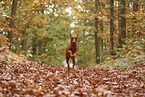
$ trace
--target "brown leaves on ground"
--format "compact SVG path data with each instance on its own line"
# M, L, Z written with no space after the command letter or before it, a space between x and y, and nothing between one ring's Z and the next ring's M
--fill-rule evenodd
M40 65L33 63L26 64L24 63L14 63L8 64L4 61L0 61L0 95L3 97L14 97L25 96L29 97L31 96L42 97L46 97L55 96L59 97L63 96L63 97L67 96L72 97L78 96L87 97L99 97L103 96L108 97L130 96L135 97L144 97L145 95L145 89L144 78L137 75L140 74L145 75L145 66L137 68L133 69L135 70L125 71L111 70L100 68L79 68L74 70L70 70L70 72L67 72L67 68L58 66L52 66Z

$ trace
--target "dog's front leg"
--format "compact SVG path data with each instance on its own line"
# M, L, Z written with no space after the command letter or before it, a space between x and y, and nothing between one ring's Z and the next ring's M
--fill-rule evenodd
M75 57L72 58L73 64L73 68L74 70L75 62Z
M73 54L72 56L72 51L68 50L69 53L71 58L72 58Z
M78 53L78 51L76 51L73 55L74 58Z

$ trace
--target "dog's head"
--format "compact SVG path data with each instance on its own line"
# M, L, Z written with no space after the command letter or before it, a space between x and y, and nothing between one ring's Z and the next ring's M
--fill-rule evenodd
M73 35L70 33L71 43L72 45L76 45L78 35L79 32L76 33L78 34Z

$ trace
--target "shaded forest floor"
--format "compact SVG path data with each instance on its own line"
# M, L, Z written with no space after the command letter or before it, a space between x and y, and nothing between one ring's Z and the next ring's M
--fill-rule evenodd
M118 70L112 69L107 69L100 67L91 67L71 69L68 73L67 68L59 66L54 66L40 65L34 62L23 60L23 62L11 60L9 62L7 57L3 58L1 58L0 63L0 93L1 97L15 97L24 96L29 97L33 96L40 97L46 97L55 96L59 97L63 96L63 97L67 96L72 97L78 96L87 97L115 97L125 96L138 97L145 97L145 63L135 66L131 69L130 70L122 69ZM2 52L0 53L1 57L9 52ZM15 56L15 60L19 60L19 58Z

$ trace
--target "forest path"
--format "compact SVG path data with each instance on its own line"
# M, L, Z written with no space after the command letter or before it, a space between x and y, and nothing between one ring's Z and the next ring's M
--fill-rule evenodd
M72 69L68 72L66 67L56 66L39 65L39 64L33 62L13 63L14 62L9 63L4 60L1 59L0 64L0 94L2 97L23 96L29 96L27 97L34 96L38 97L61 96L67 96L71 97L78 96L93 97L100 96L98 97L105 96L111 97L128 96L135 96L144 97L145 95L145 83L144 85L145 80L144 75L145 77L145 64L144 64L140 66L134 67L134 69L128 71L122 70L112 70L92 67L92 68L86 67L88 68L80 68Z

